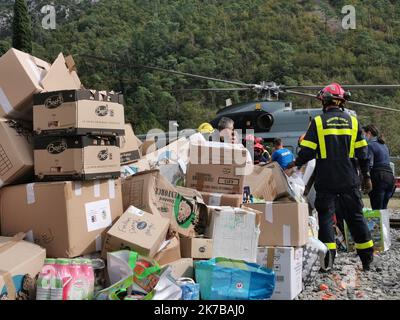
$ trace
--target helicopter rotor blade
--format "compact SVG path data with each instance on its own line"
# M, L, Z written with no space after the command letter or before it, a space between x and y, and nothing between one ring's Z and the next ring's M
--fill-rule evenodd
M135 68L139 68L162 72L167 73L189 77L195 78L203 80L207 80L224 83L236 85L244 87L252 88L257 86L253 84L249 84L237 81L233 81L204 76L173 70L170 70L158 67L144 65L127 63L127 62L118 61L114 60L87 54L79 54L79 56L86 58L105 62L113 64L121 65L127 67Z
M190 88L186 89L182 89L172 90L175 92L187 92L196 91L209 92L228 91L247 91L252 89L250 88L208 88L204 89L200 88Z
M361 106L383 110L396 112L400 112L400 109L397 109L386 107L370 104L363 103L354 101L346 101L346 104L356 105L357 106ZM287 93L300 96L304 96L309 97L316 98L316 96L312 94L308 94L300 92L298 92L290 90L285 90L287 91L281 91L281 93Z
M400 112L400 110L398 109L391 108L387 107L380 106L369 104L363 103L352 101L346 101L347 104L350 104L358 106L363 106L377 109L382 110L397 112Z
M399 89L400 85L340 85L345 89L394 89ZM327 86L284 86L284 85L280 88L284 90L288 89L309 90L321 90Z

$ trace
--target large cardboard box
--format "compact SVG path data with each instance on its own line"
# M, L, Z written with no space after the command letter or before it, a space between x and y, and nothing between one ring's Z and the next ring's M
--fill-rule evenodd
M207 215L207 208L201 200L201 197L187 197L181 193L164 178L157 169L152 171L140 172L123 180L123 197L124 209L132 205L142 210L165 217L171 220L171 228L183 236L192 237L196 234L195 230L202 215Z
M302 264L303 248L285 247L258 247L257 264L266 266L274 270L276 278L275 290L270 300L292 300L300 294L302 290Z
M48 257L61 258L75 257L101 250L106 228L110 227L123 213L122 206L121 184L120 180L100 180L102 181L36 183L2 188L0 192L0 200L1 234L5 236L12 236L19 232L32 232L33 241L46 249Z
M285 174L281 168L278 163L274 162L273 163L266 165L259 166L259 165L253 167L253 170L251 174L245 176L244 187L250 187L250 192L254 197L262 199L266 201L274 201L281 198L288 197L294 200L295 198L294 194L288 182L287 178Z
M214 206L225 206L236 207L240 207L243 202L243 195L241 194L229 194L215 193L201 192L201 195L204 201L207 205Z
M120 150L117 141L115 137L75 136L58 137L48 136L35 137L34 145L35 175L39 181L82 180L86 180L116 178L120 178Z
M162 244L162 249L158 251L154 258L160 265L164 265L178 260L181 259L181 254L180 241L178 237L172 237L172 238L166 241ZM167 243L165 246L163 244Z
M181 278L189 278L194 279L194 264L193 259L189 258L183 258L176 261L167 264L161 267L170 266L171 266L172 270L171 275L173 278L177 280Z
M0 117L6 117L27 119L31 118L29 104L29 99L32 99L34 93L41 92L43 89L41 82L51 67L49 63L25 53L15 49L11 49L0 58Z
M31 142L32 137L29 136L27 131L20 127L18 123L14 121L7 121L0 118L0 188L4 185L22 181L25 179L33 179L33 146Z
M71 90L80 89L81 85L78 77L76 71L72 71L67 68L66 61L61 53L52 65L42 60L28 54L15 49L11 49L0 58L0 117L14 118L19 119L32 120L33 94L45 91L64 90Z
M140 147L142 143L135 135L132 128L132 124L126 124L124 128L125 134L118 137L119 141L121 156L121 165L129 164L138 161L141 157Z
M223 257L231 259L242 260L252 262L256 262L257 254L257 250L260 232L259 223L260 225L260 212L250 209L244 209L228 207L209 207L210 211L210 222L205 234L207 238L213 239L213 257Z
M190 163L195 164L235 164L239 166L245 166L247 160L247 156L248 150L241 144L232 144L210 141L196 141L191 143L190 144Z
M0 297L7 293L8 299L15 300L15 294L18 294L22 289L24 275L29 274L32 279L41 271L46 257L46 250L37 245L22 240L24 235L18 234L13 237L0 237Z
M390 232L390 214L389 210L372 210L364 209L363 213L372 237L374 244L374 250L379 252L383 252L389 250L391 245ZM355 250L355 245L348 226L345 221L345 232L346 246L348 251L352 251Z
M238 168L237 165L216 165L194 164L189 163L186 178L186 186L200 191L215 193L238 194L242 193L243 189L245 175L241 175L243 168Z
M107 252L110 252L129 249L127 250L135 251L144 256L151 257L151 258L155 256L166 237L170 223L168 219L160 217L131 206L112 227L107 233L103 253L103 257L107 257Z
M307 243L308 237L308 218L309 216L307 203L285 202L273 202L268 203L262 203L258 204L254 203L244 204L243 206L257 210L262 213L260 228L259 246L277 246L281 247L298 246L303 246Z
M180 239L181 247L181 254L183 258L187 258L200 259L205 260L213 258L213 240L204 238L187 238L183 237Z
M90 90L65 90L61 91L55 91L37 94L34 97L33 117L34 123L34 130L36 134L47 135L108 135L123 135L125 128L123 96L119 94L102 91Z

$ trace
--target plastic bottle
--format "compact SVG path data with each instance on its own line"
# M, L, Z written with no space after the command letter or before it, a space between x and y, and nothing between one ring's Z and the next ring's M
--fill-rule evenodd
M88 282L85 278L85 275L82 266L82 259L75 259L70 261L69 267L71 276L71 280L67 288L67 300L83 300L85 296L89 286Z
M45 259L44 265L39 276L36 284L37 284L36 300L51 300L51 290L52 284L55 280L56 276L56 260L54 259Z
M85 300L92 300L94 295L95 277L92 262L90 259L84 259L83 258L81 267L85 278L88 282L87 291L86 295L82 298Z
M57 259L56 262L56 278L54 284L54 290L52 286L52 299L50 300L67 300L68 296L68 292L70 283L72 279L70 271L70 260L68 259ZM61 295L60 293L61 290Z

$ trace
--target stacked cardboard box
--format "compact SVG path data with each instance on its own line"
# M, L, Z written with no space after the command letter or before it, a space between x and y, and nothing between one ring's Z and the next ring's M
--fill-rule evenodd
M29 240L38 244L47 250L47 257L62 258L75 257L101 250L106 230L123 213L120 174L120 152L116 137L124 132L124 113L121 95L84 89L77 74L75 64L72 57L65 58L62 54L51 64L25 53L12 49L0 58L0 115L8 120L0 120L0 186L9 185L0 190L0 227L2 236L13 236L17 233L24 232ZM45 182L33 183L34 177Z
M34 152L35 164L35 176L40 181L69 180L86 180L116 178L120 177L120 147L117 137L125 132L123 97L119 94L82 89L78 90L59 91L36 94L34 98L33 117L33 123L35 134Z
M245 185L257 203L246 203L242 206L258 210L261 214L260 225L260 235L258 245L258 250L257 263L265 265L268 259L273 257L271 266L274 270L276 274L276 288L272 297L273 300L293 300L302 290L302 260L303 248L306 244L308 239L308 219L309 215L308 204L304 202L297 202L298 198L294 194L285 174L277 163L273 163L265 166L256 166L252 174L246 177L245 181Z

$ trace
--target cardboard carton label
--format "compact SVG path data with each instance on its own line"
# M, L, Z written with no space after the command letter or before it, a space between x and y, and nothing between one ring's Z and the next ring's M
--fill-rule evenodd
M58 94L47 97L44 102L44 106L49 109L53 109L57 108L63 104L65 102L61 93Z
M103 229L109 227L112 223L110 203L109 199L105 199L107 200L102 200L85 204L86 216L88 233L96 230Z

